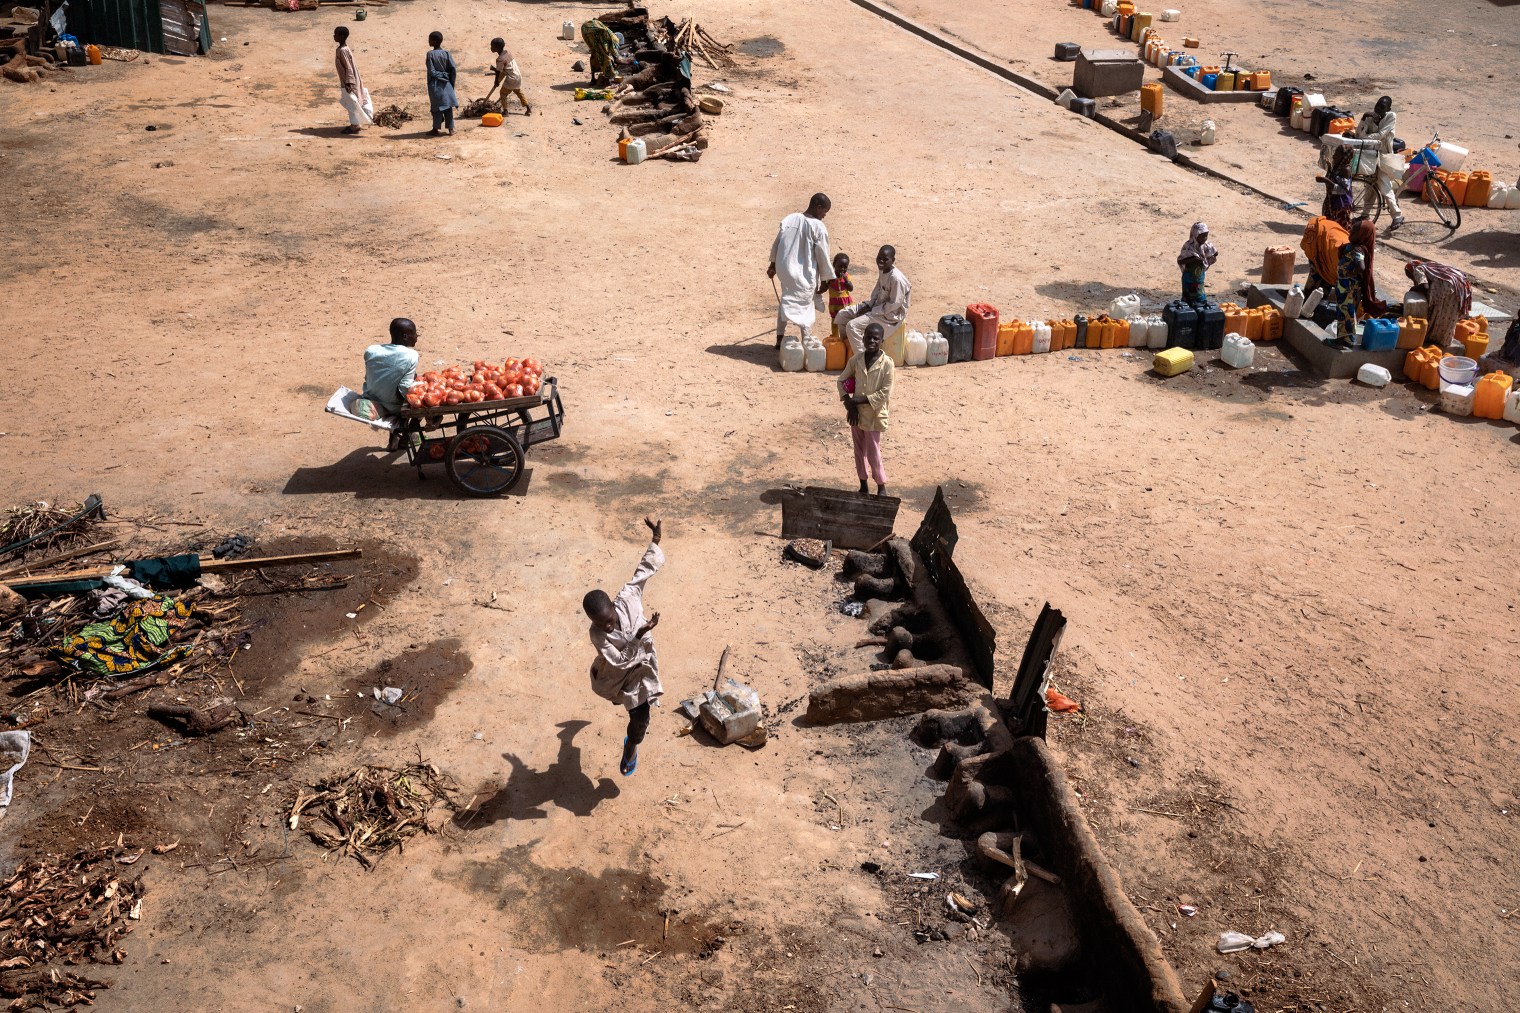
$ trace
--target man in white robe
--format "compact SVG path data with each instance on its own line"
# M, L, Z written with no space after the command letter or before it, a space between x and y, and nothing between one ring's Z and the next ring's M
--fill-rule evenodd
M780 305L778 309L776 346L782 345L788 323L797 324L804 340L810 337L816 314L815 304L821 284L834 279L827 229L822 221L832 206L829 198L821 192L813 196L806 212L789 214L782 221L772 248L768 277L780 280Z
M911 301L911 286L905 276L895 265L895 248L888 245L880 248L876 260L880 276L868 301L842 308L834 319L837 331L848 343L851 354L859 354L864 350L863 338L866 328L873 323L881 324L885 335L890 336L905 319Z
M364 87L351 50L346 43L350 33L348 27L339 25L334 31L334 41L338 44L335 56L335 67L340 83L340 103L348 114L349 124L344 133L358 134L362 126L372 124L374 110L368 90Z

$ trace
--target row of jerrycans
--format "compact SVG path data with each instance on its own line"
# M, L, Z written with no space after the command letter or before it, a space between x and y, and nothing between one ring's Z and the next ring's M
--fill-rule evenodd
M1218 305L1225 315L1225 334L1239 334L1255 342L1280 340L1283 334L1284 320L1282 312L1271 306L1244 308L1232 302L1226 302Z
M939 331L949 343L949 363L1014 355L1035 354L1081 348L1164 348L1167 344L1167 325L1160 316L1135 316L1119 319L1104 314L1090 318L1082 314L1070 319L1046 320L1018 320L996 323L993 340L982 340L974 323L959 314L940 318ZM979 321L985 329L988 314L981 312ZM928 364L935 365L932 355Z

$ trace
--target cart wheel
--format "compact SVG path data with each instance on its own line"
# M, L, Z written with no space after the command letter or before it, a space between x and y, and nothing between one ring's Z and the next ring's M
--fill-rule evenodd
M1352 195L1355 211L1355 217L1367 217L1375 222L1384 211L1384 200L1378 188L1376 178L1363 178L1355 179Z
M514 488L523 473L524 453L516 437L511 433L498 427L481 425L462 430L449 442L445 455L445 465L448 476L457 488L468 495L480 497L499 496Z

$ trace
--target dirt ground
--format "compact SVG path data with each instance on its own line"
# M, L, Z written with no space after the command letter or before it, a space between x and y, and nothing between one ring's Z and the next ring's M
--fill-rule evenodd
M434 141L422 123L345 138L331 65L331 26L352 16L213 7L214 54L107 64L42 86L0 88L12 385L23 401L0 428L10 502L100 494L121 512L203 521L218 531L364 544L386 589L356 625L349 597L254 643L271 668L260 700L285 707L298 692L353 720L342 737L313 724L275 737L293 761L240 784L195 780L214 753L174 753L177 801L77 823L108 776L152 789L143 760L39 731L57 762L108 768L99 775L33 763L20 773L3 856L120 832L193 838L205 862L231 853L240 868L154 859L145 914L102 1009L496 1009L1001 1010L1016 1002L1002 936L917 944L913 896L859 863L960 873L965 847L935 824L928 759L896 723L820 731L790 724L760 753L704 748L659 713L634 779L616 776L621 716L589 692L581 593L625 580L641 549L639 516L664 513L670 564L650 588L671 703L710 680L722 644L773 709L794 702L845 658L859 626L830 609L839 593L820 576L778 564L776 488L788 482L851 484L850 446L825 378L774 370L766 257L777 220L820 188L834 196L833 243L863 265L887 241L912 281L915 327L977 300L1029 318L1097 311L1122 292L1168 298L1188 222L1206 217L1224 252L1210 289L1225 292L1257 275L1262 251L1302 229L1293 214L1167 163L839 0L701 2L683 9L745 52L710 150L698 165L618 165L612 128L570 94L585 47L556 37L597 5L396 1L353 26L355 55L375 100L426 115L420 67L427 31L442 29L462 68L461 100L485 92L489 37L509 38L537 114ZM1103 844L1190 991L1222 969L1265 1010L1497 1010L1520 952L1514 650L1520 639L1503 506L1518 490L1513 426L1441 416L1425 391L1316 381L1271 348L1250 371L1205 367L1161 382L1136 352L1079 352L900 374L885 450L907 532L943 484L962 532L957 557L996 622L1004 665L1013 664L1043 601L1068 616L1058 683L1089 710L1052 731ZM398 313L418 320L424 362L537 354L561 380L570 418L564 440L533 451L531 476L503 501L460 501L437 473L422 483L359 426L321 413L333 388L360 380L359 354ZM419 751L457 776L474 815L365 873L281 832L280 798L330 768L410 759ZM1009 60L1043 59L1047 33L1102 39L1097 17L1062 5L902 5ZM1513 108L1441 92L1451 77L1425 70L1397 82L1416 138L1430 126L1515 172ZM1490 300L1514 308L1515 225L1480 211L1440 255L1477 271ZM1257 129L1268 182L1313 192L1308 149L1247 108L1229 112L1213 157ZM394 727L342 701L399 671L426 688L431 714ZM1467 83L1515 62L1504 11L1470 0ZM1324 44L1252 16L1238 21L1282 67L1331 76ZM1454 44L1393 24L1377 34L1441 67ZM1221 958L1212 944L1224 929L1288 936L1268 952ZM1387 82L1386 49L1358 45L1342 77ZM1005 23L1023 24L1030 53L1002 52ZM1378 258L1384 288L1403 290L1397 256ZM1199 0L1191 19L1235 8Z

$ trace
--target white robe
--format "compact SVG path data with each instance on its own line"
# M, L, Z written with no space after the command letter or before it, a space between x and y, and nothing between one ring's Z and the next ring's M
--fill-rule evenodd
M771 261L775 265L781 292L781 317L809 331L816 320L815 298L820 284L835 278L829 249L827 229L823 221L798 212L783 218L771 252Z

